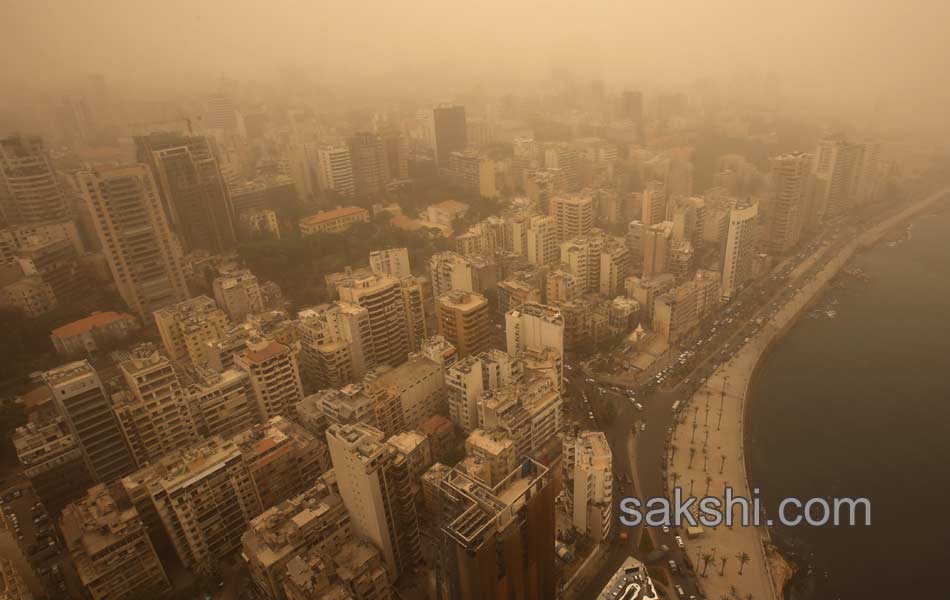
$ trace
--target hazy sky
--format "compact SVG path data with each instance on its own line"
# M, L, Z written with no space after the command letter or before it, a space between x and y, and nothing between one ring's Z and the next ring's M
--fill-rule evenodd
M238 79L273 79L281 65L292 63L309 68L329 85L356 76L365 79L400 76L462 79L475 72L480 79L494 72L500 81L543 79L556 64L583 67L615 84L645 82L649 86L686 84L700 75L727 81L750 70L778 72L785 92L806 97L826 97L869 104L885 97L914 112L934 110L950 102L950 2L939 0L805 0L778 2L766 0L644 2L595 0L584 2L493 0L454 2L447 0L372 1L222 0L128 0L38 1L0 0L0 52L6 57L0 90L14 86L45 86L101 71L110 81L189 85L223 74Z

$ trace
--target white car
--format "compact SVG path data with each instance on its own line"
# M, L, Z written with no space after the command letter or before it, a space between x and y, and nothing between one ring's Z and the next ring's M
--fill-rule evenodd
M678 536L675 536L674 540L678 547L681 549L685 548L685 544L681 536L677 535Z
M634 402L634 405L638 411L644 411L644 409L643 405L638 402Z

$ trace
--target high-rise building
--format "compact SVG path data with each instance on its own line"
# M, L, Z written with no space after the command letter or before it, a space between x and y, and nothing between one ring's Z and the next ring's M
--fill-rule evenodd
M212 287L216 303L235 322L241 322L249 314L264 311L263 299L257 277L250 270L246 269L218 277L213 280Z
M479 420L479 427L487 429L500 429L515 442L516 455L521 457L535 453L546 453L560 428L562 407L560 387L554 377L531 376L520 382L513 383L484 392L478 404Z
M122 479L121 484L125 494L150 530L150 536L154 541L157 530L164 531L184 566L193 571L208 572L216 566L218 560L240 548L241 538L251 519L260 514L262 508L250 473L238 445L213 436L194 446L182 449Z
M409 475L409 461L394 447L386 443L383 432L364 424L349 425L333 424L327 430L327 441L341 496L351 519L353 532L371 541L382 553L390 579L394 580L422 559L417 515L413 500L412 481Z
M266 339L255 338L248 341L244 350L236 354L234 358L236 367L247 373L257 406L259 417L262 421L277 416L294 416L295 406L303 397L303 390L297 360L297 350L279 342Z
M301 345L301 367L308 390L338 388L363 376L366 371L376 365L367 362L366 350L372 342L368 309L346 302L336 302L306 309L298 313L297 327Z
M355 191L353 168L350 152L350 148L346 145L320 147L318 151L318 185L322 191L332 191L341 196L349 197L354 195Z
M391 248L372 251L369 255L369 263L371 270L375 273L400 279L411 276L409 257L407 248Z
M209 368L198 368L193 382L186 390L189 406L193 414L196 428L200 436L205 437L215 436L230 437L250 427L259 417L254 395L246 372L230 368L219 372Z
M590 234L594 221L593 199L590 195L582 194L573 194L566 196L556 196L550 199L549 209L557 224L558 240L563 242L579 236Z
M10 224L32 224L59 220L68 216L65 194L59 177L55 170L48 151L40 137L14 135L0 140L0 220Z
M425 308L427 294L424 288L424 282L418 278L410 276L399 280L403 306L405 310L408 335L408 346L410 351L414 352L419 350L423 341L428 337L427 318Z
M471 432L479 427L478 402L483 392L492 390L521 380L524 374L524 363L501 350L493 350L460 359L446 369L445 378L450 416L453 422L464 431Z
M578 153L568 143L553 143L545 146L544 157L544 167L555 174L555 186L561 193L571 193L576 191L580 188L579 165Z
M266 509L279 504L303 492L317 482L318 478L330 468L330 461L326 446L323 441L297 423L278 416L235 435L229 440L238 446L249 471L262 508Z
M621 295L624 281L631 271L630 256L623 238L606 237L599 259L599 293L610 298Z
M573 275L579 294L600 292L601 255L607 239L601 233L574 237L561 243L560 248L561 258L560 260L566 271Z
M771 200L768 244L770 252L779 255L787 253L798 244L802 230L808 217L806 212L811 203L809 195L811 190L810 179L812 155L803 153L793 153L774 157L770 161L770 175Z
M749 202L744 205L737 203L729 212L728 232L722 254L722 274L721 293L723 298L731 298L742 284L752 277L752 263L755 252L756 240L756 227L758 211L758 204L754 202Z
M642 196L641 217L640 219L646 228L667 220L668 205L667 200L667 192L663 182L657 181L650 181L645 186Z
M505 318L507 353L515 358L526 352L539 352L547 348L553 350L563 363L564 339L564 319L556 307L544 305L539 303L525 303L519 307L508 312Z
M664 221L650 227L643 233L643 263L642 274L645 278L654 276L658 274L668 272L672 250L672 235L673 227L671 222Z
M357 197L368 198L375 197L385 191L385 187L389 180L386 149L380 136L371 132L358 132L347 140L352 166L355 193Z
M566 497L571 509L573 525L576 529L596 541L606 539L609 535L612 522L613 487L612 454L604 432L584 431L573 437L566 438L563 443L563 481L573 483L565 486L567 492Z
M144 319L157 309L188 299L188 291L182 268L180 247L172 234L154 182L147 168L141 164L122 167L102 167L79 173L77 179L84 195L104 254L121 297L140 318Z
M89 489L84 499L66 507L62 514L60 527L73 565L84 589L93 600L158 596L170 590L170 583L139 515L135 508L125 505L113 497L106 485L100 484Z
M436 310L439 332L448 342L455 346L460 357L484 351L489 348L491 322L487 298L479 294L457 290L439 296L436 300Z
M287 597L284 592L282 583L287 576L288 564L301 553L311 549L318 550L328 557L335 555L352 537L350 518L331 478L318 480L298 495L268 509L252 520L248 529L242 536L242 554L246 559L251 578L258 590L271 600L281 600Z
M463 256L454 252L440 252L432 255L428 264L430 281L433 295L437 297L454 290L459 290L483 294L497 284L497 268L495 262L489 258L478 256Z
M42 416L33 413L25 425L16 428L11 440L19 462L23 468L22 472L29 480L32 488L51 514L55 514L69 502L79 499L84 491L91 486L93 482L75 438L68 428L64 418L54 413Z
M526 250L527 260L534 265L543 266L557 263L559 259L558 233L557 220L550 216L538 215L531 217L526 233Z
M476 429L466 438L465 447L466 457L464 467L472 476L477 477L489 487L494 487L510 474L515 467L517 459L514 442L501 431Z
M79 361L64 365L44 373L43 378L50 391L54 403L81 451L87 468L95 481L108 483L132 471L135 465L114 413L108 396L96 372L88 361Z
M138 162L150 165L162 199L167 219L186 250L206 250L213 253L232 248L236 242L230 195L220 170L212 141L206 136L186 136L176 133L157 133L135 138Z
M399 281L393 277L374 275L354 276L338 283L337 289L341 300L363 307L368 313L370 328L370 344L364 348L364 354L368 365L384 365L396 366L406 361L409 350L409 332L402 290Z
M174 450L188 446L197 441L197 432L181 385L172 364L150 344L143 344L133 349L130 358L119 365L129 392L114 393L112 400L115 414L137 465L143 466Z
M206 345L226 335L230 323L228 317L211 298L203 295L159 309L153 314L166 354L171 360L190 366L204 366L207 361Z
M441 559L437 567L444 582L446 597L461 600L520 598L527 600L542 600L556 597L555 554L552 550L555 538L554 478L547 468L531 459L526 458L495 486L489 486L460 468L449 470L441 464L434 465L423 479L434 488L441 531Z
M441 105L433 108L432 115L433 136L435 144L437 166L441 169L448 168L449 153L463 151L467 145L467 132L465 112L464 106L454 105Z

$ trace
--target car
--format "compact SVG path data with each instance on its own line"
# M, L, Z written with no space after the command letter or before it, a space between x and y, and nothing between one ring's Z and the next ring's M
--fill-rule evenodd
M595 418L594 415L592 411L589 411L588 413L588 417L592 420L596 419Z
M678 566L674 560L670 559L668 562L670 569L673 573L677 573L680 571L679 570Z
M686 598L685 592L682 587L682 586L677 584L675 587L676 592L679 598Z
M569 365L565 365L565 367L568 371L572 370L572 367Z
M663 525L662 528L663 533L667 534L671 531L670 530L669 526L665 525Z
M638 402L634 402L634 404L637 410L642 412L643 410L644 412L644 408L642 404Z
M674 540L678 547L681 549L685 548L685 544L681 536L677 535L678 536L675 536Z
M640 430L641 432L646 431L646 423L641 423L640 428Z

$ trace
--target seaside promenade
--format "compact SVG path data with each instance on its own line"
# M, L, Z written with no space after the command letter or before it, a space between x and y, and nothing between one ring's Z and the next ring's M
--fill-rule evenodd
M809 267L797 269L790 275L790 285L796 291L728 361L719 367L694 394L675 425L667 485L680 487L685 495L723 497L725 486L731 487L735 496L751 497L745 461L744 434L746 403L749 383L758 362L770 345L781 336L814 301L833 277L845 266L859 248L873 244L891 228L903 222L949 192L950 188L945 188L886 219L834 252L825 245L806 261ZM781 598L780 582L774 582L767 555L770 539L767 527L744 527L736 524L732 527L705 528L703 535L690 539L685 535L686 552L700 578L705 597L771 600ZM739 556L748 557L748 562L740 561Z

